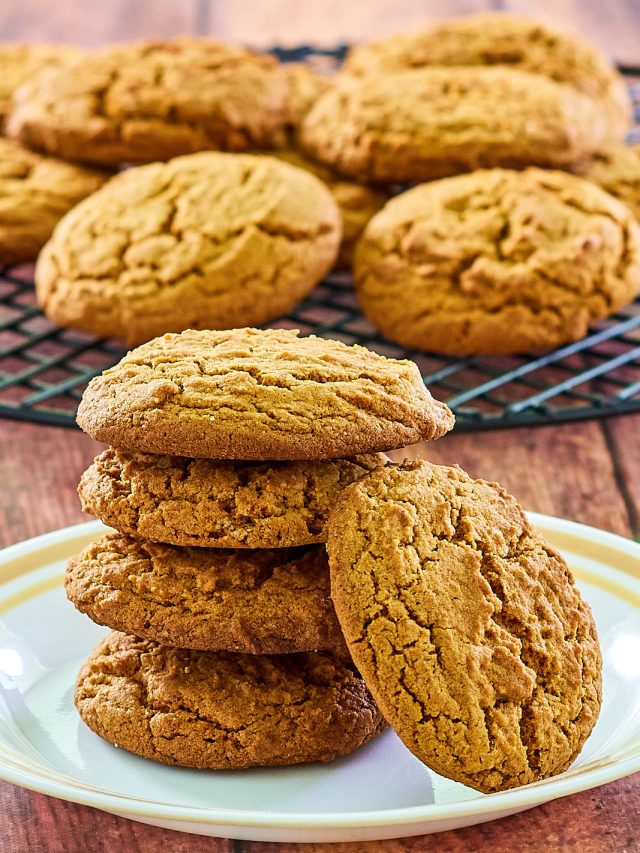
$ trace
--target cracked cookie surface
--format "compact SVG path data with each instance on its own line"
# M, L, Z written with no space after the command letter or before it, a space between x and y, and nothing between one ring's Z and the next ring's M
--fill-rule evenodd
M503 13L480 13L441 24L400 34L353 48L347 57L345 68L353 74L383 74L407 68L416 68L436 65L455 66L473 66L496 65L540 74L571 86L598 101L608 117L613 138L622 138L631 125L631 101L624 78L597 46L571 35L551 30L536 20Z
M640 219L640 145L619 144L608 146L596 153L581 173L583 177L595 183L627 205L637 218Z
M221 332L188 330L180 335L167 334L130 352L120 362L89 383L78 410L78 423L91 437L120 448L151 453L210 458L264 460L329 459L390 449L440 437L453 428L454 418L447 406L431 397L414 362L386 358L367 349L317 337L299 337L296 331L282 330L235 329Z
M330 517L328 547L333 601L352 657L385 717L413 753L436 772L487 793L530 783L564 771L576 759L598 716L601 698L601 655L591 611L578 592L566 562L529 523L519 504L498 485L470 478L463 470L416 461L374 472L342 492Z
M6 265L15 264L34 259L49 238L59 220L80 201L98 189L108 177L107 174L29 151L13 141L0 138L0 263Z
M86 613L94 622L140 637L179 648L232 651L250 654L280 654L325 649L344 650L342 635L329 594L329 575L325 549L319 545L297 548L242 550L181 547L154 543L119 534L107 534L68 563L65 581L67 596L81 612Z
M130 169L109 181L103 188L64 217L38 259L35 276L39 302L46 314L57 324L138 343L165 332L193 328L227 328L264 323L291 310L333 266L341 237L340 214L328 189L313 175L270 157L205 152Z
M522 172L492 170L446 179L417 187L393 199L370 221L356 250L355 279L358 298L363 311L385 336L407 346L459 355L479 353L514 353L555 346L584 338L591 323L610 314L633 299L640 288L640 228L628 208L592 183L565 173L529 169Z
M7 124L7 134L17 137L29 147L66 158L108 165L151 162L207 149L241 151L284 144L290 107L288 81L273 58L240 48L204 39L186 37L164 42L140 42L107 46L91 53L76 65L47 70L18 91Z
M76 62L85 55L84 51L70 46L47 44L5 43L0 45L0 130L11 108L11 104L14 93L19 87L28 82L46 68Z
M75 695L76 706L84 722L101 737L126 750L162 763L205 769L238 769L256 766L283 766L309 762L327 762L354 751L377 735L386 726L362 679L352 669L325 653L268 656L173 649L112 631L97 647L79 673Z
M572 88L535 74L498 67L430 67L359 78L343 74L330 91L319 99L302 122L299 144L314 158L321 160L345 175L372 182L414 183L466 172L483 167L505 167L520 168L530 165L560 168L571 168L598 149L606 137L606 123L594 100Z
M388 461L384 454L372 454L340 459L263 463L201 459L133 453L109 448L99 455L83 475L78 488L83 509L121 532L156 542L212 548L283 548L325 542L324 526L335 497L346 486Z

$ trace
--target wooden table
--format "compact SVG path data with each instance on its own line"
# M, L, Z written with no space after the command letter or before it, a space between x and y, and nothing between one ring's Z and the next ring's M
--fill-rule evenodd
M348 4L341 0L254 0L250 3L203 0L145 0L92 3L69 0L0 0L0 39L52 39L95 45L112 39L200 32L261 44L312 41L326 43L389 31L419 20L475 10L509 6L596 38L619 59L640 64L640 10L632 1L609 4L577 2L478 2L467 0L445 4L420 0L371 0ZM435 462L458 463L475 476L499 480L531 510L558 515L637 538L640 531L640 415L551 427L449 436L421 450ZM462 830L397 841L325 846L332 850L358 851L491 851L495 853L519 853L523 850L629 853L640 850L640 774L606 786L545 805L513 817ZM79 476L100 447L77 430L0 421L0 547L83 519L74 490ZM70 853L156 851L166 845L173 853L233 851L260 853L278 849L277 845L208 839L157 829L0 783L0 851L10 853ZM278 853L319 850L326 845L281 845Z

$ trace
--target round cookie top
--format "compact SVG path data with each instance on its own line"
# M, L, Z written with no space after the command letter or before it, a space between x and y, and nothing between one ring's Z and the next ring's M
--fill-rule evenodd
M324 526L336 496L346 486L388 461L384 454L371 454L333 460L258 463L143 454L109 448L97 457L81 478L78 490L83 510L97 516L106 524L122 532L152 541L199 547L260 549L298 546L326 541Z
M412 752L435 771L486 793L526 784L564 771L578 755L599 714L601 690L601 654L590 609L580 596L566 562L529 523L517 501L496 484L471 479L463 470L417 461L376 471L342 492L330 517L328 546L332 598L352 657L385 717Z
M612 134L621 139L631 124L631 102L624 79L598 47L573 35L555 31L532 19L504 13L482 13L463 17L440 24L408 32L353 48L347 57L345 68L353 74L383 74L404 69L438 65L443 66L471 66L500 65L546 76L558 82L567 84L599 101L609 114Z
M447 406L430 396L414 363L386 358L364 348L312 336L298 338L298 331L237 329L222 332L189 330L179 335L169 334L141 346L89 383L78 410L77 422L90 436L120 448L193 457L264 460L327 459L389 449L440 437L453 427L454 418Z
M364 180L387 182L418 182L485 167L504 166L520 168L529 165L552 167L571 167L600 147L606 135L606 123L595 101L569 86L527 72L497 67L428 67L359 78L346 75L316 103L304 119L300 134L301 145L311 155L347 175Z
M301 548L241 550L180 547L143 541L132 536L108 534L68 562L65 584L68 599L94 621L129 634L180 648L231 651L254 654L281 654L329 648L344 650L342 635L329 594L329 574L325 548L317 545Z
M206 149L241 151L284 144L289 110L289 86L277 63L270 57L203 38L184 37L168 41L116 44L94 51L77 64L45 71L18 92L7 125L9 135L16 136L30 147L64 157L107 165L152 162Z
M14 92L22 85L28 82L46 68L63 64L69 64L79 60L86 55L83 51L75 47L59 45L32 43L6 43L0 45L0 129L9 112Z
M109 176L100 172L29 151L12 140L0 138L0 264L7 265L33 260L49 238L57 222L77 203L100 187Z
M388 337L408 346L460 355L479 353L511 353L558 345L584 337L590 324L632 300L640 288L640 229L629 209L591 182L564 173L531 169L522 172L491 170L450 178L417 187L391 200L369 223L356 249L355 276L359 302L368 318Z
M270 157L206 152L127 170L111 180L97 193L80 204L62 220L38 260L35 276L39 303L54 322L104 336L123 338L132 345L166 332L194 328L230 328L264 323L291 310L333 266L341 239L340 213L328 189L314 175Z
M595 183L627 205L634 214L636 218L640 219L640 145L617 144L608 146L596 153L586 168L581 173L585 178Z
M362 679L349 667L328 654L316 653L275 656L193 651L166 647L112 631L97 647L79 673L75 694L76 706L84 722L100 736L126 750L162 763L205 769L237 769L255 766L283 766L315 761L326 762L349 753L375 737L385 725Z

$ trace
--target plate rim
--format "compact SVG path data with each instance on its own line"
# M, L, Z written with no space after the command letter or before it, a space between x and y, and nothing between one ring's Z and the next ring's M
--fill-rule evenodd
M208 808L140 801L121 794L97 791L86 792L72 784L50 781L33 773L9 767L0 758L0 779L37 792L122 815L212 826L239 826L255 829L335 829L387 827L397 825L424 826L449 819L481 815L486 821L493 814L520 810L606 784L640 771L640 743L632 753L604 767L595 767L579 775L559 776L517 788L451 803L434 803L375 811L356 811L321 814L310 812L301 813L269 812L253 809ZM539 513L526 512L532 522L543 529L571 534L583 541L599 543L640 561L640 544L622 536L571 520ZM7 563L69 540L108 529L101 522L94 520L57 529L0 549L0 569ZM617 569L634 581L640 579L640 575ZM35 569L29 568L17 576L27 575Z

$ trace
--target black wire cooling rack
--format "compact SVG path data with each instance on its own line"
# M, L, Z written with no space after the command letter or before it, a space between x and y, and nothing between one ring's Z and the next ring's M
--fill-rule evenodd
M388 356L414 359L433 395L447 402L457 415L457 431L550 423L640 411L640 299L593 328L584 340L541 355L457 358L403 349L383 339L359 312L348 274L331 274L292 313L269 325L361 344ZM33 267L26 265L0 271L0 417L72 426L80 397L89 379L117 361L126 350L117 342L57 328L37 308L33 284ZM342 60L345 48L322 50L305 46L293 49L273 49L273 53L283 61L310 61L318 66L334 66ZM640 69L625 67L638 120L640 109L640 85L630 82L640 76ZM640 139L638 127L631 136Z

